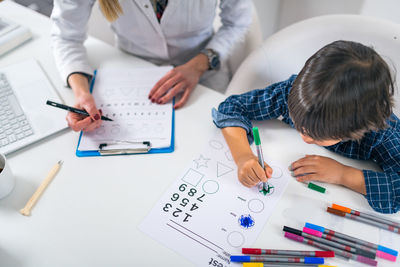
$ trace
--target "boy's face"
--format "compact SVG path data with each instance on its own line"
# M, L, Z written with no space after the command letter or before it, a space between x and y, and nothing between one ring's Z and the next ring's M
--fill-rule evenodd
M336 144L342 141L343 140L315 140L308 136L306 136L302 134L300 134L304 142L308 144L315 144L321 146L331 146Z

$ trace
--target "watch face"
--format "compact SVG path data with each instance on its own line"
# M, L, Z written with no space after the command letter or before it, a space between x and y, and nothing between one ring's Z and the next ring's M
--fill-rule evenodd
M219 65L220 62L218 57L217 56L213 56L210 62L210 65L211 69L216 69Z

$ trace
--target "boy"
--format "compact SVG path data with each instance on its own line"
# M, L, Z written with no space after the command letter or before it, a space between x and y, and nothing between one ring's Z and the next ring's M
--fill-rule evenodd
M292 163L289 167L298 181L319 181L340 184L365 195L372 208L383 213L396 213L400 208L400 120L392 113L394 86L388 65L374 50L361 44L347 41L336 41L322 48L308 59L298 76L294 75L287 80L272 85L264 89L251 91L244 94L231 96L219 105L218 111L213 108L213 120L217 127L221 128L238 168L238 178L243 185L251 187L270 178L273 171L267 164L264 170L259 164L257 158L252 152L249 145L253 141L251 120L264 120L282 117L282 121L297 129L305 143L320 145L329 150L351 158L374 161L382 168L383 172L377 172L369 170L360 170L340 163L327 157L312 155L308 155Z

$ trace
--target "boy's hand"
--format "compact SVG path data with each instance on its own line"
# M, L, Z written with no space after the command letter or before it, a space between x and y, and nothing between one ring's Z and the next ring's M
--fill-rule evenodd
M262 168L258 161L258 158L254 155L247 155L238 159L237 166L238 164L238 179L244 186L248 187L252 187L256 185L261 182L266 182L268 178L270 178L272 174L272 168L270 167L264 162L265 169Z
M305 157L300 159L296 161L291 164L292 175L300 182L311 181L319 181L331 183L336 184L343 184L343 180L346 170L348 166L342 164L330 158L316 155L306 155Z

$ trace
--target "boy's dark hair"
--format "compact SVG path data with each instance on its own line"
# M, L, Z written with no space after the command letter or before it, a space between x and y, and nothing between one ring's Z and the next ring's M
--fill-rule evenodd
M288 97L288 105L290 116L299 132L316 140L359 140L368 131L386 128L386 121L392 112L393 104L394 84L390 70L386 62L371 48L355 42L345 41L336 41L322 48L309 58L294 82Z

